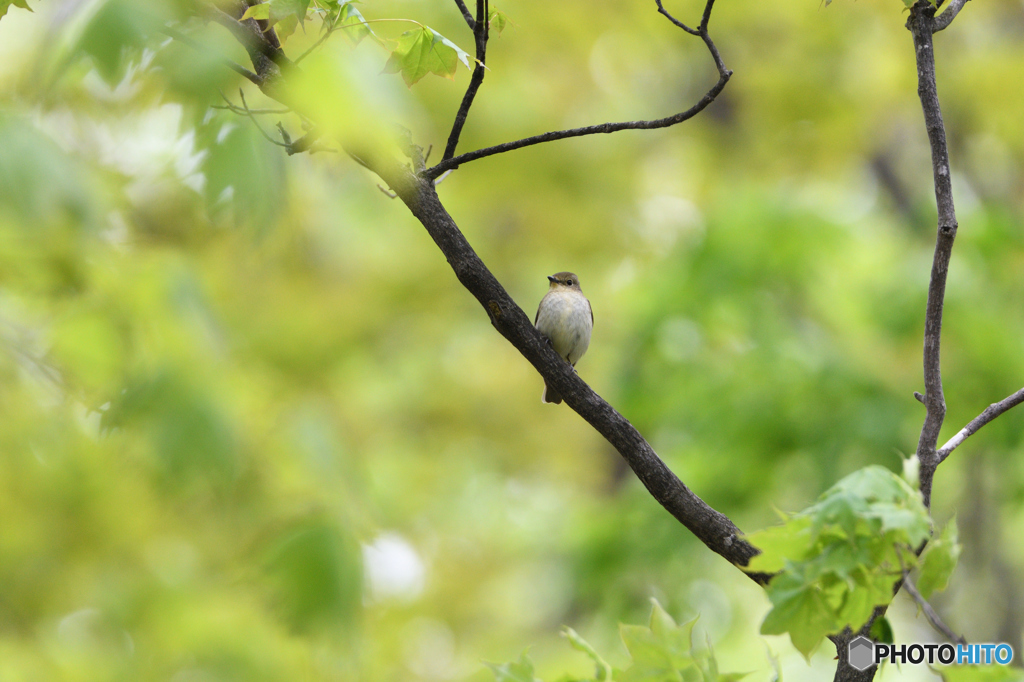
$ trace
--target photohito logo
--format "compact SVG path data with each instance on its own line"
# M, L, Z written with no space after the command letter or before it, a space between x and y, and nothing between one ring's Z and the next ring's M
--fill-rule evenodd
M885 660L891 663L927 664L988 665L994 664L1007 665L1013 660L1014 653L1012 647L1007 643L963 644L899 644L877 644L865 637L859 636L848 643L848 661L853 668L862 671Z

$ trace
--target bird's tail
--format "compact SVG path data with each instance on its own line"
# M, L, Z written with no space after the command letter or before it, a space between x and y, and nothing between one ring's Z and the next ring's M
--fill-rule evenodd
M560 404L562 401L560 394L545 381L545 388L542 397L542 402L545 403Z

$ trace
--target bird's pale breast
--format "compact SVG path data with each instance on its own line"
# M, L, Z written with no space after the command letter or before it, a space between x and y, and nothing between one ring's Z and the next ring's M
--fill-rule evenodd
M551 340L554 350L574 366L588 349L592 328L592 316L589 303L581 293L574 291L560 291L554 290L548 292L540 304L536 327L544 335Z

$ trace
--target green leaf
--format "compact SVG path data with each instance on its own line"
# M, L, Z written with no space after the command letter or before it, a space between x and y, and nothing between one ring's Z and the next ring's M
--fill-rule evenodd
M958 532L955 516L946 525L939 537L932 540L920 558L919 571L916 585L922 596L927 599L935 592L944 590L947 586L951 575L956 566L961 550L961 546L958 542Z
M229 119L216 118L201 129L201 140L212 136L202 166L208 180L204 189L211 210L215 212L231 209L237 222L251 224L262 227L271 223L283 208L285 178L283 157L275 146L267 144L253 125L243 125Z
M848 625L854 630L859 630L870 618L876 607L890 602L896 578L886 573L881 574L864 571L855 582L855 586L843 591L843 600L837 614L837 621L843 625Z
M494 673L496 682L542 682L534 677L534 665L525 652L520 657L519 661L506 663L501 665L490 663L485 663Z
M242 21L249 19L266 20L270 18L270 12L271 8L269 3L262 3L260 4L252 5L244 12L240 19Z
M941 668L933 668L934 671L941 675L944 682L1024 682L1024 673L1018 668L1000 665L976 666L945 666Z
M362 596L362 559L358 545L337 526L326 520L314 518L299 523L278 535L268 549L263 564L275 597L274 606L287 623L297 632L306 632L318 628L328 629L352 622L360 608Z
M337 24L354 44L358 44L363 39L373 34L362 15L351 1L341 5L337 20Z
M573 648L586 654L594 663L596 667L595 679L602 682L611 680L612 676L612 668L594 649L591 645L587 642L571 627L565 626L563 629L562 634L570 643Z
M663 680L680 680L679 671L693 667L695 662L691 653L691 637L696 618L680 626L669 615L656 600L652 600L652 610L649 627L624 624L620 626L620 635L632 659L632 665L618 678L624 682Z
M435 31L434 30L435 41L440 41L445 46L454 51L457 57L468 69L471 68L471 61L472 59L468 52L464 51L454 43L445 37Z
M299 18L295 15L288 15L273 25L280 41L283 43L294 33L299 23Z
M310 2L310 0L270 0L270 21L275 22L279 22L293 16L299 23L303 23L307 13Z
M894 644L894 634L890 623L884 615L875 620L869 632L869 638L877 643Z
M506 26L507 22L507 15L496 9L492 9L488 18L488 23L489 29L495 31L500 35Z
M403 33L383 70L387 73L400 73L407 86L411 86L430 72L453 80L458 60L469 66L469 55L445 38L428 27L423 26Z
M896 546L915 546L928 537L931 522L918 492L893 472L879 466L870 466L847 476L823 494L814 505L787 519L782 526L755 533L750 540L764 552L751 562L752 569L772 572L785 571L769 584L768 593L773 605L761 629L766 634L789 632L794 645L808 657L822 638L847 626L857 629L867 622L875 607L889 603L899 566Z
M29 11L33 11L28 5L26 0L0 0L0 17L4 17L11 6L22 8Z
M806 516L799 516L782 526L775 526L753 533L748 538L751 544L761 550L761 554L751 560L748 569L757 572L775 573L781 571L787 559L803 559L812 546L811 531L811 519Z
M303 23L306 17L311 0L270 0L266 2L250 6L243 14L240 20L252 19L269 21L274 24L288 20L297 23ZM295 30L292 22L292 27L288 34ZM280 35L280 28L277 29Z
M773 605L772 610L768 613L761 627L761 634L783 634L788 632L795 647L808 659L820 643L826 634L839 630L842 626L838 624L820 586L813 583L806 583L793 567L787 567L786 571L773 579L766 590Z

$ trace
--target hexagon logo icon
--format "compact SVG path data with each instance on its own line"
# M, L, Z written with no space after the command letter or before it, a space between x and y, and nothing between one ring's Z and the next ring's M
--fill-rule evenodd
M859 636L849 642L848 647L848 660L850 665L859 671L863 671L870 667L874 664L874 642L863 636Z

